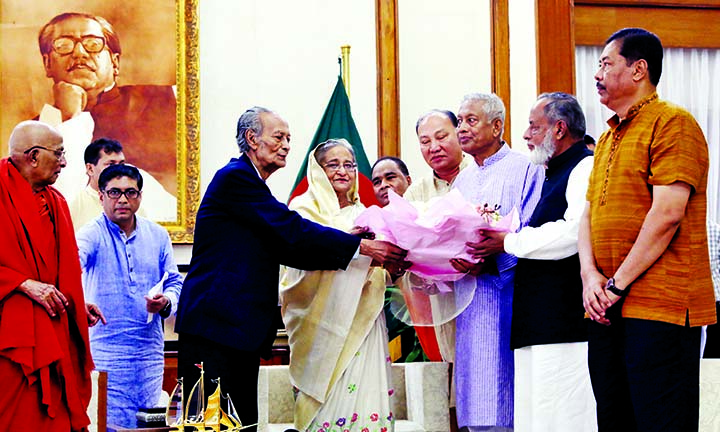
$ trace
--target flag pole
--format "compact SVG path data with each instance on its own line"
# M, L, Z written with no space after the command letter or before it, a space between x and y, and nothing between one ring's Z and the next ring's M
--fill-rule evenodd
M350 45L344 45L340 47L341 49L341 53L342 59L341 63L342 71L342 77L344 86L349 99L350 96L350 69L349 65L350 61Z

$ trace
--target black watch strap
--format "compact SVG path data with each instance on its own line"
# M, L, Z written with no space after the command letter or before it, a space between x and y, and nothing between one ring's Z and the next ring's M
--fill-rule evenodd
M164 319L169 317L171 311L172 305L171 301L168 297L168 301L164 307L159 312L160 317Z
M620 297L625 297L628 293L628 289L620 289L615 285L615 281L614 277L610 277L612 278L609 278L606 284L605 289Z

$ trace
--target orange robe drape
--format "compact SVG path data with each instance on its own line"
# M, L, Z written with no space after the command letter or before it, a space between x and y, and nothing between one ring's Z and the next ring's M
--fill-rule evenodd
M7 158L0 160L0 386L0 430L55 431L85 431L89 422L86 410L91 394L90 372L93 367L88 340L88 331L77 246L67 205L61 194L55 188L47 187L45 193L50 219L41 217L40 209L30 185ZM66 313L51 318L43 307L15 288L28 278L54 285L60 290L69 302Z

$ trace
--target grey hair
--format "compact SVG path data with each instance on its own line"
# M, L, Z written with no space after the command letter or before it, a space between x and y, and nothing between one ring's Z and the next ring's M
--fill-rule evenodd
M545 115L549 122L553 124L558 121L562 121L566 124L572 138L579 140L585 136L586 130L586 119L581 107L575 97L569 94L562 92L553 92L549 93L544 93L538 96L538 101L544 99L548 100L543 110Z
M241 152L246 153L251 150L248 141L247 143L246 133L248 130L252 130L256 136L262 135L263 127L260 117L261 113L270 113L274 112L264 107L254 106L243 113L239 118L237 124L236 141Z
M461 103L462 104L469 102L480 102L487 121L491 122L496 119L500 119L504 126L506 111L503 101L498 96L493 93L488 94L478 93L472 93L465 96L464 97Z
M346 139L342 138L333 138L325 141L321 143L316 147L314 155L316 160L319 164L323 163L325 158L326 153L331 149L338 146L342 146L349 150L354 163L355 161L355 154L354 150L351 145Z

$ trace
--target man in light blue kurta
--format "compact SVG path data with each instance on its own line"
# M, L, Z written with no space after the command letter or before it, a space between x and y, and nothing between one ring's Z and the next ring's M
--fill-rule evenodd
M513 427L513 403L514 373L513 354L510 348L510 335L515 257L504 253L477 264L462 260L453 260L453 265L457 270L476 275L475 279L465 278L456 283L471 283L476 285L474 297L469 306L457 317L455 370L457 419L459 428L466 427L471 431L510 431ZM495 95L472 94L465 97L458 113L458 136L463 151L474 157L474 162L459 174L454 184L467 200L476 205L492 208L499 206L498 213L505 215L515 208L519 211L521 226L526 225L540 197L545 169L531 163L528 157L513 151L502 140L505 109L501 100ZM479 239L471 239L469 245L472 252L472 243Z
M101 307L107 320L107 325L94 327L90 334L90 345L96 369L108 371L108 424L126 427L136 427L136 413L140 407L155 407L161 394L164 364L164 337L162 319L175 313L182 285L182 277L179 273L172 254L172 246L166 230L150 220L135 215L141 201L142 177L135 167L127 165L114 165L104 170L100 177L99 186L104 213L83 227L77 235L86 298Z

